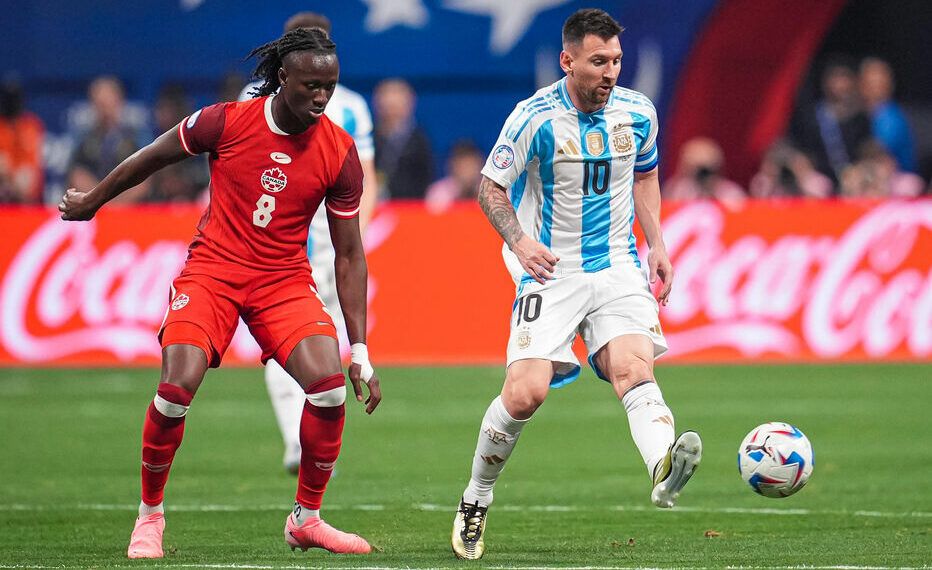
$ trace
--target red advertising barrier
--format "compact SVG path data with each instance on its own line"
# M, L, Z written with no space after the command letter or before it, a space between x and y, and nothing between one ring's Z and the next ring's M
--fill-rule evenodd
M676 273L671 303L661 311L661 320L671 348L665 362L690 362L854 360L929 360L932 355L932 200L904 202L750 202L736 210L705 202L665 205L664 232ZM42 209L0 208L4 239L0 247L0 365L145 365L158 363L159 349L155 335L165 313L170 283L182 266L200 211L193 207L113 208L87 223L62 223L54 212ZM380 208L366 236L370 268L370 350L376 364L459 363L503 363L514 289L500 259L500 241L476 205L466 204L436 215L415 204L392 204ZM242 326L224 359L225 364L254 364L259 350Z

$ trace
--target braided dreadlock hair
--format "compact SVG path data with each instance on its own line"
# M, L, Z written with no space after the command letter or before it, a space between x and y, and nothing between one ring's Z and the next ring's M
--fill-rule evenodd
M282 66L283 59L289 53L296 51L310 51L315 54L324 55L335 54L336 46L329 36L322 28L298 28L285 33L278 39L253 49L246 58L258 57L259 61L251 77L264 80L263 84L251 92L254 97L260 97L276 93L280 87L278 71Z

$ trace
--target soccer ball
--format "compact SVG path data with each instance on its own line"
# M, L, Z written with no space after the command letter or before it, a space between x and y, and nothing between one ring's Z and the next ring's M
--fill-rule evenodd
M738 468L742 478L756 492L766 497L778 498L790 496L800 490L807 482L812 472L814 464L814 454L810 441L799 429L787 423L777 422L769 422L755 428L743 439L738 452Z

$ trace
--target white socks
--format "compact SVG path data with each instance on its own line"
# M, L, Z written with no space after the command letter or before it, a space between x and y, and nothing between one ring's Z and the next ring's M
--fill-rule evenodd
M320 516L320 512L319 509L310 509L303 506L296 502L295 501L293 512L292 514L295 521L300 527L307 519Z
M299 435L301 418L304 407L306 395L299 384L274 360L268 360L265 369L265 378L268 391L273 408L285 445L286 450L300 449L300 440Z
M649 476L653 476L655 466L665 455L675 439L673 414L665 403L658 385L652 381L648 381L626 392L621 400L627 413L631 435L647 467Z
M140 502L138 513L138 517L144 517L152 514L159 513L164 513L164 508L162 503L155 506L151 506L147 505L143 502Z
M529 420L516 420L509 415L499 395L490 405L483 419L474 458L470 482L464 491L463 498L466 504L473 504L477 502L480 506L487 507L493 500L493 487L513 449L523 427Z

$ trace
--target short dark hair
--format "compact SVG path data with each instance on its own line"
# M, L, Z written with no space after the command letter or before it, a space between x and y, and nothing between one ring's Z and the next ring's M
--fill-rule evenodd
M247 58L258 57L259 61L252 76L264 81L262 85L254 89L249 93L254 97L259 97L276 93L280 87L278 75L278 70L282 65L283 60L289 53L297 51L308 51L317 55L330 55L335 54L336 47L326 32L320 28L302 28L289 31L276 40L255 48Z
M568 18L564 24L562 32L562 40L564 45L575 44L580 44L586 35L592 34L606 40L619 35L624 29L616 20L606 12L599 9L590 8L578 10Z

